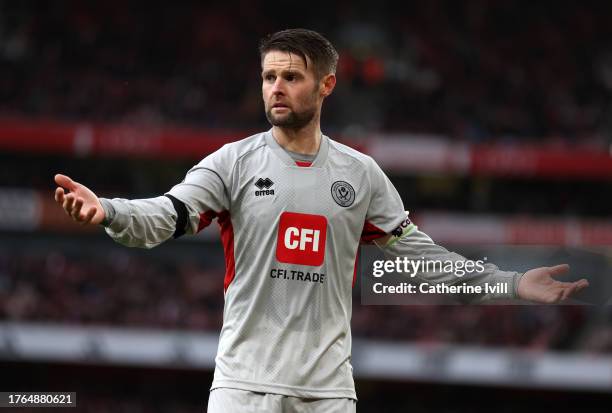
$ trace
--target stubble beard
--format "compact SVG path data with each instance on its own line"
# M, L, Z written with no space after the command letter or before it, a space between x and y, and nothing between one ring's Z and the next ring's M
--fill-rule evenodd
M312 108L301 112L296 112L290 109L288 114L274 115L271 108L266 111L267 119L271 125L278 127L294 130L300 130L312 122L316 114L316 108Z

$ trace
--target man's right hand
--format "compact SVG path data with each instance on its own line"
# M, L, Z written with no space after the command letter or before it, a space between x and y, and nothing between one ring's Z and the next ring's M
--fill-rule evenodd
M56 174L55 181L58 186L55 191L55 200L73 220L83 225L90 224L96 225L101 223L105 217L104 210L97 196L89 188L74 181L66 175ZM66 189L70 193L65 193Z

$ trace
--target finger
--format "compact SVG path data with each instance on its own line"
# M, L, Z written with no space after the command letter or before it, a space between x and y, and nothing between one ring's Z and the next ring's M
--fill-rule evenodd
M54 178L56 183L58 185L71 191L75 190L78 184L78 183L74 181L69 177L65 175L60 174L56 174Z
M73 194L67 194L64 198L63 209L70 215L73 208L75 197Z
M63 204L64 200L64 189L60 187L57 187L55 191L55 199L58 204Z
M571 296L575 293L577 288L577 284L572 284L566 288L565 287L561 296L561 301L563 301L567 299L567 298Z
M558 276L563 275L568 273L570 268L568 264L561 264L551 267L549 267L549 269L551 276Z
M589 284L588 280L584 279L578 280L580 281L575 282L576 286L576 292L580 291L588 287L589 285Z
M83 221L82 222L83 225L89 224L91 222L97 211L97 208L95 207L91 207L86 214Z
M82 198L77 198L75 202L74 207L71 213L72 216L75 220L80 221L82 220L81 214L81 210L83 206L83 202L84 202Z
M577 293L590 285L586 279L581 279L581 280L571 283L570 284L566 289L565 287L564 293L562 299L563 300Z

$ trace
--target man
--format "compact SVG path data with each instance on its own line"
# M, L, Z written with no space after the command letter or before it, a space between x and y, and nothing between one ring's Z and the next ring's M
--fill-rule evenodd
M338 55L331 43L314 31L295 29L274 33L261 42L262 92L266 115L273 129L229 144L202 160L187 173L185 180L160 197L140 200L98 199L91 190L63 175L57 175L56 200L74 220L83 224L103 224L111 237L124 245L150 248L170 238L197 232L218 218L226 259L224 319L209 402L209 412L244 412L246 407L257 412L311 411L316 412L355 412L356 397L352 375L350 320L355 258L360 241L375 241L393 255L461 260L465 259L435 244L409 221L399 194L373 159L326 137L319 131L322 102L335 88ZM517 298L546 302L562 301L587 285L586 280L565 284L550 278L567 271L567 266L539 268L523 274L501 271L489 263L481 274L455 281L479 284L490 281L507 285L509 293L483 296L478 299ZM450 274L426 274L432 282L453 281Z

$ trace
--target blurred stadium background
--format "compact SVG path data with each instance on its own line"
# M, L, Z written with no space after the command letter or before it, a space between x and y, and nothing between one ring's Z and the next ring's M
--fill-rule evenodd
M360 412L419 412L609 411L612 399L612 312L610 304L612 253L612 2L465 1L285 3L247 1L158 3L133 1L78 2L4 1L0 5L0 391L76 391L80 412L205 412L223 306L223 255L215 227L196 237L170 242L149 252L118 247L98 229L88 230L72 224L53 203L53 174L63 172L91 187L101 196L134 198L158 195L179 181L194 163L223 144L268 128L262 109L257 41L264 34L290 27L308 27L327 35L341 53L338 88L324 106L323 132L374 156L397 186L415 222L438 243L469 255L486 256L504 268L516 270L572 260L574 276L594 276L590 295L562 306L362 306L357 285L353 306L354 363Z

